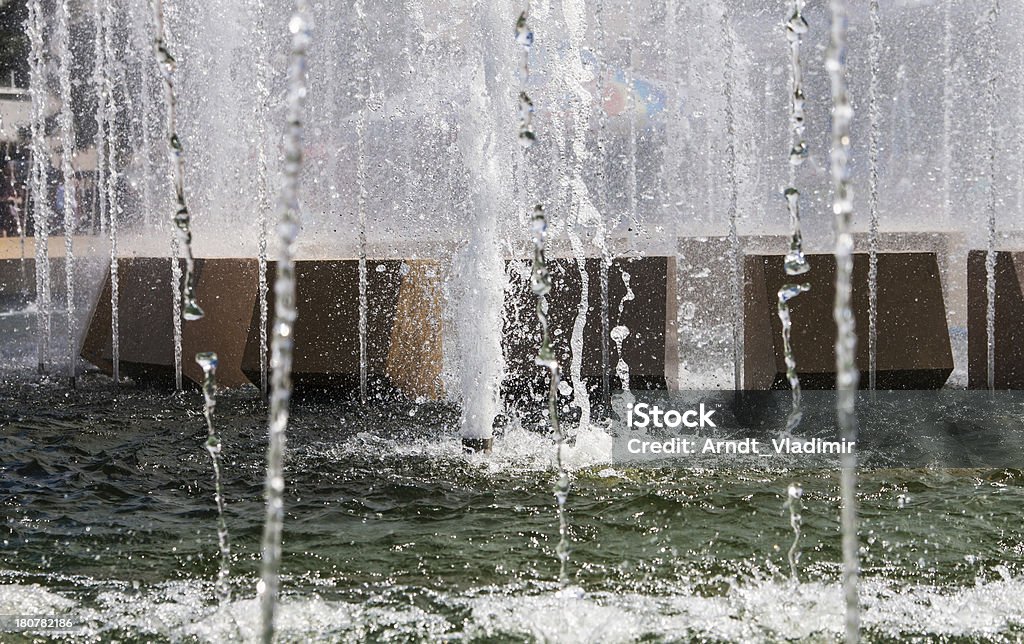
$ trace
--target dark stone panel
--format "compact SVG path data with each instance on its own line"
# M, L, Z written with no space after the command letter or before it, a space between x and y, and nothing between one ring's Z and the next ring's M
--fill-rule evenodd
M832 389L835 385L834 347L836 327L833 317L835 262L833 255L810 255L811 272L793 277L784 274L782 255L759 255L745 257L745 388L750 389L788 388L781 335L782 326L777 314L777 293L783 284L793 282L810 283L811 290L792 299L790 305L793 322L792 337L801 385L808 389ZM936 253L879 253L878 259L877 386L882 389L938 389L945 383L954 368ZM857 345L856 363L861 372L860 387L868 387L868 280L869 256L859 252L854 258L852 303L856 322Z

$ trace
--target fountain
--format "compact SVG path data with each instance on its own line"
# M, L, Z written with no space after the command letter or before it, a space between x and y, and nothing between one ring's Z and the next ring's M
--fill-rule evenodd
M0 135L7 136L0 196L4 235L0 240L0 397L4 565L0 567L0 637L144 641L527 640L559 641L1016 640L1024 626L1024 561L1019 513L1024 375L1024 238L1017 127L1020 7L949 2L640 2L408 0L397 8L363 0L156 0L146 3L16 0L0 4L0 18L17 15L11 88L0 88Z

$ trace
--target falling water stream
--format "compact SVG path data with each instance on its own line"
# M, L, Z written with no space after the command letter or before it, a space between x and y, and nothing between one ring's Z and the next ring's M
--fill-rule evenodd
M845 0L830 0L831 26L826 65L830 81L832 102L832 146L830 154L830 170L833 188L836 276L834 309L833 313L837 328L835 347L836 363L837 419L841 438L852 443L857 439L856 395L860 373L855 361L856 353L855 321L851 302L852 298L853 240L851 229L853 198L849 166L853 110L847 90L847 10ZM859 641L860 632L858 526L856 489L857 485L857 454L851 450L840 455L840 478L842 551L843 555L843 589L845 605L845 636L848 644Z
M581 280L581 291L570 341L572 358L570 373L573 391L573 403L580 411L579 428L584 429L590 427L591 411L589 393L582 375L584 329L586 325L590 290L584 249L577 229L590 224L597 225L596 243L606 255L602 217L592 206L583 171L590 158L586 143L587 132L590 126L593 97L585 87L587 75L582 63L581 53L586 44L586 11L582 0L563 0L562 9L567 29L569 44L563 71L573 110L573 135L571 143L573 166L569 182L569 220L568 235Z
M531 224L533 239L533 257L531 275L531 288L537 299L536 311L541 330L541 344L535 363L549 370L548 419L556 444L555 450L557 475L554 491L558 507L559 539L556 551L560 563L559 582L563 588L569 585L568 568L569 553L568 526L565 506L570 489L570 480L563 461L563 448L564 438L558 416L559 365L551 344L551 336L548 321L548 305L547 298L551 291L552 283L545 255L548 222L542 204L535 204ZM521 50L520 78L519 121L517 136L524 153L530 149L537 139L532 123L533 103L526 91L529 83L529 66L531 49L534 41L534 34L528 23L530 8L528 1L527 6L517 19L515 25L515 39ZM528 157L525 164L529 167Z
M869 50L869 62L870 74L868 102L869 106L869 188L868 203L870 220L868 237L869 253L869 272L868 276L869 298L868 324L869 362L869 389L874 392L877 381L877 324L878 308L877 304L878 284L878 172L880 108L878 98L878 88L882 42L879 0L869 0L869 9L871 24L871 30Z
M257 294L260 318L259 327L259 339L260 389L261 395L266 396L268 391L268 365L267 328L268 324L267 233L268 213L271 207L269 196L269 179L266 143L267 136L266 125L269 118L269 105L270 97L268 85L269 67L264 57L260 56L256 65L255 75L256 99L254 106L255 145L257 153L256 163L257 253ZM253 8L254 18L254 46L261 49L267 43L266 16L266 8L263 0L256 0Z
M227 602L230 598L229 576L231 551L228 531L225 519L225 506L221 483L221 459L222 445L214 424L217 390L216 371L218 364L217 354L213 352L200 352L195 355L195 361L202 368L204 375L202 390L204 398L204 415L208 432L205 447L210 455L214 480L214 488L217 518L218 543L221 556L216 585L218 597L222 603Z
M101 231L105 231L107 224L107 204L104 190L99 188L106 184L105 176L107 164L105 159L107 142L106 105L105 94L107 90L106 80L107 70L104 37L106 25L101 0L94 0L93 5L94 37L94 52L95 62L92 80L96 97L95 123L96 127L95 143L96 159L96 188L94 192L94 217L98 217L98 222L94 221L94 227L98 224Z
M68 364L68 376L71 386L75 386L77 359L75 350L74 275L74 239L77 211L77 195L75 173L73 162L76 144L76 136L72 107L72 65L70 0L60 0L58 25L59 33L57 38L59 66L61 107L60 112L61 146L61 165L63 193L62 199L65 257L66 325L67 334L66 345Z
M151 126L153 91L152 82L154 78L153 69L153 63L147 56L139 60L140 70L139 88L140 106L137 117L139 128L139 135L145 175L141 182L142 186L142 198L141 202L143 223L147 229L152 225L154 208L152 184L148 177L156 173L156 168L153 163L153 149L151 133ZM144 33L140 34L137 30L135 36L141 41L136 44L137 51L143 52L147 51L145 35L152 31L148 25Z
M45 134L45 106L47 101L44 81L45 63L44 59L43 20L41 0L30 0L28 5L29 15L26 27L30 43L30 55L29 59L31 95L31 199L34 228L34 241L36 276L37 340L37 360L39 374L45 374L50 355L51 322L52 318L50 264L48 242L51 213L47 196L47 160L49 156Z
M203 318L203 312L197 303L195 294L196 278L192 246L191 217L186 203L185 182L184 149L177 130L176 98L174 80L177 63L169 49L163 9L163 0L152 0L155 33L154 44L164 83L165 97L166 134L169 145L170 158L173 171L173 188L176 200L175 211L172 221L178 242L178 251L184 257L185 269L183 286L181 286L182 316L187 322ZM180 337L176 337L176 353L180 353ZM179 280L175 279L176 284L182 284Z
M953 32L952 15L953 1L943 3L943 76L942 99L942 175L943 203L944 213L947 218L951 217L952 185L953 179L952 174L953 122L952 124L953 112L955 74L952 45Z
M284 508L284 455L292 386L291 377L294 324L297 318L294 249L301 219L299 185L303 161L303 122L307 88L306 73L306 58L311 39L311 10L307 0L296 0L295 11L288 24L292 39L288 76L287 113L287 126L284 144L284 174L278 226L279 254L275 284L275 311L271 349L271 367L272 371L268 433L266 488L266 515L262 540L262 573L258 588L261 617L261 639L266 644L271 644L274 638L275 618L279 595L279 575Z
M174 355L175 386L177 391L182 391L183 382L182 377L183 358L182 339L182 304L181 291L182 273L180 257L180 243L176 231L171 231L170 246L171 278L170 282L171 291Z
M799 294L810 290L809 284L786 284L778 292L778 315L782 324L782 335L787 378L792 392L792 402L791 409L786 422L785 434L790 435L799 425L803 415L801 386L797 371L797 364L792 347L791 336L792 324L788 302Z
M986 82L985 109L985 121L987 125L987 176L988 182L987 221L986 284L986 348L987 386L989 390L995 390L995 331L996 309L996 284L997 194L996 190L997 172L996 168L998 144L996 122L996 112L998 99L999 65L994 55L998 50L997 32L999 13L999 0L992 0L987 16L987 27L993 54L989 77Z
M790 101L788 174L789 184L784 192L790 217L791 233L790 248L784 260L784 270L787 276L797 276L809 272L810 266L803 252L799 205L800 194L796 184L796 172L808 155L808 147L805 137L805 97L803 87L803 73L801 59L801 45L803 37L808 32L808 25L803 15L804 0L795 0L785 26L786 37L790 47ZM796 361L791 339L792 323L788 301L810 289L810 285L806 283L788 283L783 285L777 293L778 315L782 324L783 348L788 380L792 393L792 405L785 429L786 434L791 434L797 427L802 419L801 390Z
M368 360L368 292L367 251L367 203L368 199L366 171L365 135L367 115L372 89L369 69L365 66L369 60L368 34L366 20L366 10L363 0L355 0L354 9L358 22L358 31L357 40L359 51L360 69L356 76L358 87L359 106L356 116L356 169L358 244L358 309L359 313L358 326L359 350L359 400L364 405L367 401Z
M623 347L625 340L630 336L630 330L622 321L626 302L634 300L635 296L630 285L631 275L624 270L620 272L625 292L619 303L616 325L610 332L610 337L616 348L617 360L615 373L623 393L617 397L614 405L617 415L621 418L626 418L629 409L635 400L631 390L630 369L625 357Z
M606 171L608 160L607 126L608 122L607 113L604 107L606 88L606 34L604 22L604 0L596 0L594 10L597 51L595 55L595 67L598 102L600 107L597 111L596 158L594 169L600 221L601 234L606 235L605 215L609 210L606 182ZM601 361L601 414L606 417L610 412L611 381L610 364L609 274L611 266L611 254L606 237L599 266Z
M744 317L742 250L738 233L738 188L736 167L737 161L738 140L735 119L735 47L728 4L722 3L721 30L725 59L724 81L723 85L725 112L725 156L724 183L729 186L728 211L729 269L730 273L731 299L733 308L731 325L732 331L734 390L742 390L743 348L742 326Z
M119 316L118 243L118 220L120 216L120 207L117 192L118 175L116 157L115 137L111 136L107 159L109 165L106 177L106 187L109 221L108 229L110 248L111 321L112 363L114 383L120 382ZM111 133L117 132L117 106L115 102L114 82L110 70L116 59L113 47L113 24L115 7L113 2L108 2L102 18L102 28L104 48L103 60L105 69L103 98L104 112L103 121Z

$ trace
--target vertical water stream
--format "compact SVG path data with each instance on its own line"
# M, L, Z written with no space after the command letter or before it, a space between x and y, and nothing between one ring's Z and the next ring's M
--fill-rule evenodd
M857 439L856 395L858 389L859 371L855 361L856 351L855 321L851 303L852 296L853 242L851 227L853 208L849 165L853 111L847 88L847 10L845 0L830 0L831 30L826 62L831 87L832 107L832 146L830 154L830 171L832 180L835 241L836 283L833 314L837 328L835 347L836 361L837 420L842 439L853 442ZM841 526L843 562L843 589L845 608L845 637L848 644L859 641L860 615L858 592L859 569L857 499L857 454L852 450L841 455L840 466Z
M280 219L277 226L279 253L275 283L275 311L270 365L272 370L268 434L267 467L265 487L266 515L262 539L262 570L258 590L261 618L261 638L264 644L271 644L274 636L274 624L279 594L279 575L284 508L284 455L292 386L291 377L294 324L297 318L295 291L294 246L300 227L299 183L303 162L303 121L307 87L306 76L306 58L311 39L311 12L308 0L296 0L295 10L288 24L292 39L288 74L287 125L284 147L284 173L280 207Z
M40 374L46 373L50 354L51 324L52 317L50 263L48 242L51 213L48 197L47 165L49 156L45 132L45 112L47 97L45 86L45 52L42 8L41 0L29 0L28 7L29 14L26 26L30 44L29 62L31 97L31 200L34 231L34 248L36 275L37 347L38 370Z
M230 572L230 559L231 555L229 535L225 519L225 505L222 491L220 466L222 447L220 438L215 429L214 420L217 393L216 372L219 360L215 352L200 352L195 355L195 360L203 370L204 378L202 387L204 399L204 415L208 432L205 447L210 455L214 479L215 500L217 511L218 544L221 557L216 584L217 593L222 604L230 599L230 589L228 583Z
M173 189L176 200L176 209L172 218L178 246L178 252L183 255L185 266L184 282L181 287L182 315L187 322L203 318L203 312L196 301L195 292L195 269L192 249L191 216L186 203L185 184L184 149L177 131L176 97L174 80L177 64L169 49L163 7L163 0L153 0L155 38L154 44L164 83L165 97L166 134L169 146L170 158L173 171ZM180 344L180 339L176 339L176 343Z
M59 117L61 136L62 209L64 234L66 310L66 343L68 376L71 386L75 386L77 361L76 351L74 273L74 237L77 221L77 183L73 163L76 145L76 134L72 106L72 62L70 0L61 0L59 5L57 50L61 107Z

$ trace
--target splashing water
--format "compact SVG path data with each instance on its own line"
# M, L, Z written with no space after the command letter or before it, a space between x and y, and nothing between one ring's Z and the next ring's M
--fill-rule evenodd
M63 217L65 256L66 307L68 376L71 385L75 386L77 358L75 350L74 279L74 262L73 243L77 212L77 202L75 173L73 160L76 143L76 135L72 107L72 65L70 0L62 0L59 5L58 38L59 81L61 102L59 121L61 132L61 165L63 192Z
M266 644L270 644L274 636L274 623L279 594L279 573L283 522L284 458L292 383L291 377L294 324L297 318L295 295L294 247L300 226L299 180L303 162L303 120L306 95L306 57L311 38L311 16L309 3L305 0L298 0L288 26L293 38L288 76L287 115L287 130L284 146L285 158L280 220L277 229L279 240L279 255L275 285L275 311L271 366L272 370L265 493L266 497L266 516L262 540L262 572L258 588L261 616L261 639Z
M218 544L221 556L216 585L217 594L222 604L230 601L230 588L228 584L231 552L228 531L225 520L225 506L221 483L220 459L222 448L221 441L215 429L213 418L215 413L217 392L216 371L218 364L217 354L213 352L201 352L196 354L195 359L203 370L204 415L208 430L208 434L205 446L211 458L214 478L215 498L217 513Z
M986 278L986 346L987 386L990 391L995 389L995 328L996 306L996 241L997 235L996 216L997 210L996 173L998 137L995 121L998 99L997 90L999 79L999 65L993 57L986 88L986 99L985 103L988 143L987 147L988 175ZM999 11L999 0L993 0L987 15L987 26L993 52L998 50L997 34Z
M787 489L787 498L784 504L784 510L788 510L789 514L790 525L793 532L793 540L787 552L787 560L790 567L791 579L795 582L799 582L798 565L800 556L799 543L801 535L802 519L801 515L802 505L802 495L803 491L800 485L792 482Z
M846 73L847 43L847 12L844 0L830 0L831 30L826 65L830 80L832 103L832 147L830 155L830 168L833 186L833 204L835 237L836 285L833 315L837 326L837 336L835 344L836 364L837 417L841 438L854 443L857 437L856 398L859 374L855 360L856 352L855 322L851 302L852 295L853 239L850 229L852 217L852 188L850 184L849 158L851 145L850 130L853 113L847 90ZM840 457L841 519L843 563L843 586L845 605L845 638L851 644L859 640L860 612L858 593L859 563L857 528L857 455L851 450Z
M41 0L31 0L28 4L28 17L26 27L30 43L29 69L32 106L30 127L31 133L31 172L32 212L35 236L34 241L36 276L37 340L37 359L39 374L45 373L50 355L51 322L52 318L50 264L48 246L50 213L46 183L47 145L45 135L45 107L48 99L44 89L43 24Z
M187 322L201 319L204 315L196 300L195 294L196 278L192 249L191 216L186 203L185 186L184 149L177 132L176 99L174 79L177 64L167 45L163 6L163 0L152 0L155 32L154 44L164 83L167 136L173 173L173 188L176 199L176 209L172 221L178 241L179 250L185 261L184 285L181 290L182 306L182 315Z
M118 174L114 146L111 144L107 158L109 164L105 188L107 195L109 222L108 228L110 247L111 319L112 365L114 383L120 382L119 317L118 241L118 219L120 215L120 206L117 197ZM117 131L117 107L114 94L114 82L109 71L110 63L116 60L113 48L113 16L115 9L114 2L108 2L102 18L103 48L103 65L108 68L102 75L104 81L103 96L103 121L112 133Z
M786 435L792 434L802 419L801 396L801 388L797 370L797 365L791 342L791 330L792 324L788 301L800 294L810 290L810 284L786 284L777 292L778 304L778 316L782 324L782 335L787 378L792 391L792 407L787 419L785 431Z

